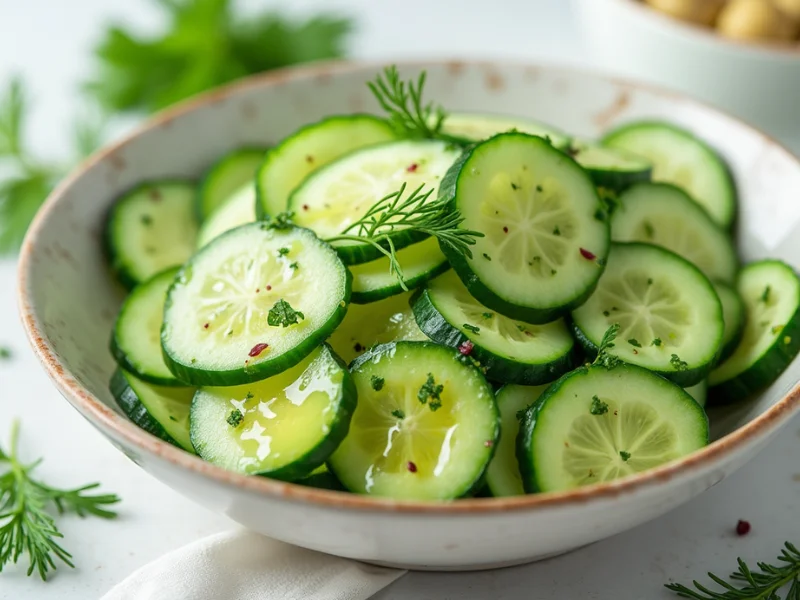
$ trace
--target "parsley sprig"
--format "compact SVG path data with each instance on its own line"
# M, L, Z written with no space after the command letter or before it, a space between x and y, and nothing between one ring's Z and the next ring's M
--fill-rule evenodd
M611 369L622 363L621 359L609 352L615 345L614 341L619 333L620 325L616 322L606 330L599 346L597 356L593 363L604 367L607 369Z
M425 190L424 183L407 195L406 190L407 186L404 182L398 190L382 198L372 205L362 217L350 225L340 234L327 239L328 242L345 241L365 242L377 248L390 261L390 272L398 278L404 290L407 290L402 268L396 257L396 249L392 235L398 231L422 233L434 237L458 253L471 258L472 253L469 247L475 244L476 238L484 236L481 232L460 228L464 219L458 211L452 209L447 201L442 199L429 200L434 189Z
M283 299L279 299L268 312L267 320L269 326L275 327L280 326L284 328L298 323L306 318L304 314L300 311L294 309L288 302Z
M725 591L711 590L698 582L693 580L694 589L678 583L665 584L667 588L682 597L697 600L782 600L778 592L789 586L785 600L800 600L800 549L787 541L777 560L777 564L757 562L758 572L753 572L744 560L738 559L738 570L729 576L733 584L712 573L708 573L709 577Z
M52 487L32 477L32 473L41 460L30 464L21 463L17 453L19 426L17 421L12 426L9 451L0 448L0 467L4 466L8 469L0 475L0 573L9 563L16 563L23 555L27 555L29 561L28 576L36 572L46 581L48 572L57 568L56 559L70 567L74 567L71 554L61 546L58 540L63 537L47 507L52 504L59 515L70 511L81 517L90 516L113 520L117 515L106 507L121 501L115 494L90 494L100 485L96 483L73 489L61 489Z

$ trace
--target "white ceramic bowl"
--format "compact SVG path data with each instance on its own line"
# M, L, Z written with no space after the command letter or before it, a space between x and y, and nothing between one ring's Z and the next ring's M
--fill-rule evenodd
M19 288L22 319L36 354L64 397L118 448L154 476L196 502L223 513L247 527L283 541L337 555L379 563L426 569L472 569L520 563L563 552L614 534L658 516L716 484L755 455L800 406L800 360L760 397L714 417L714 443L689 457L635 477L569 492L500 499L470 499L447 503L402 502L334 492L226 472L153 437L136 427L120 413L106 387L114 366L106 344L122 294L108 273L101 248L101 233L107 208L118 194L145 179L172 176L197 176L216 156L243 144L274 142L301 125L332 113L375 109L364 82L375 75L378 65L316 65L257 77L190 102L154 118L129 137L93 156L52 194L29 231L19 263ZM741 249L748 260L773 254L800 266L800 242L794 234L800 225L800 164L786 150L748 126L693 101L671 94L585 72L503 63L400 64L403 75L412 76L427 67L430 96L451 109L508 113L538 118L578 134L594 135L622 121L644 117L666 118L690 128L722 150L734 172L741 195Z
M638 0L573 0L590 57L605 70L667 86L692 95L723 108L755 124L771 134L791 142L795 148L800 148L800 45L793 46L733 41L717 35L713 30L685 23L650 8Z

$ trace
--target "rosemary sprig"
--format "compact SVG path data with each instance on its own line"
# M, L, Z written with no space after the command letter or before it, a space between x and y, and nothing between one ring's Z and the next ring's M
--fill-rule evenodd
M367 243L373 246L389 259L391 273L399 279L403 289L407 289L402 268L397 259L392 234L399 231L420 233L435 237L442 243L457 253L472 258L472 253L469 247L475 244L476 238L483 237L483 233L459 227L464 219L458 211L452 209L446 199L429 200L434 189L424 190L424 184L419 186L411 194L406 195L406 182L398 190L382 198L369 208L364 216L347 227L341 234L327 239L330 243L338 241L353 241Z
M91 515L112 520L117 514L105 508L120 501L115 494L86 494L98 487L96 483L69 490L58 489L32 478L31 474L40 461L27 465L20 462L17 453L19 425L16 421L12 426L9 453L0 448L0 463L8 463L8 470L0 476L0 572L10 563L17 563L22 554L27 554L29 561L28 576L35 572L45 581L49 571L56 569L56 559L73 568L72 555L60 545L58 540L63 537L53 518L47 511L48 504L53 503L59 515L69 511L81 517Z
M384 68L383 74L379 74L374 81L367 84L380 105L387 114L387 119L399 137L418 139L445 139L449 141L461 141L446 135L441 132L446 113L442 107L431 102L423 103L423 96L426 79L426 71L421 72L415 84L414 80L402 81L395 65Z
M729 576L732 581L743 586L737 587L712 573L708 573L709 577L725 591L712 591L696 581L692 581L695 589L679 584L665 584L667 588L681 597L697 600L781 600L780 591L788 586L787 594L784 600L800 600L800 550L787 541L777 559L778 564L774 565L762 562L756 563L760 572L752 572L744 560L738 559L738 570Z

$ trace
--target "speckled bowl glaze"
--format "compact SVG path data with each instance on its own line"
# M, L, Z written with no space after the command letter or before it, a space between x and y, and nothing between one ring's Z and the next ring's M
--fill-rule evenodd
M800 360L758 398L713 417L714 443L690 456L638 476L568 492L499 499L477 498L447 503L401 502L322 490L226 472L145 433L121 415L106 387L115 365L107 349L108 336L123 295L108 272L101 249L101 233L107 208L118 194L145 179L171 176L196 177L219 155L240 145L275 142L301 125L332 113L372 110L376 108L364 84L381 66L373 64L325 64L260 76L204 96L155 117L124 140L96 154L57 188L37 217L25 241L19 268L20 307L25 328L42 365L66 399L119 449L154 476L192 500L224 514L251 529L286 542L345 557L419 569L450 570L488 568L531 561L588 544L650 520L711 487L751 459L800 408ZM577 134L592 136L626 120L646 117L665 118L692 129L716 146L731 164L742 200L739 218L740 250L748 260L774 255L800 266L800 163L782 147L745 124L684 97L591 73L529 64L434 62L398 65L406 76L415 76L422 68L428 69L429 95L450 109L507 113L540 119Z

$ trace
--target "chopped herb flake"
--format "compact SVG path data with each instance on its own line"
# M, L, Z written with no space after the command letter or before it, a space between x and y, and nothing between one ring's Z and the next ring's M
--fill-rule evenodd
M519 189L519 186L516 184L512 182L511 181L511 185L510 183L512 190L514 190L515 191Z
M8 360L12 358L13 354L11 350L8 347L0 346L0 360Z
M436 384L435 380L432 374L428 373L426 381L419 389L417 397L422 404L428 404L431 410L435 412L439 408L441 407L441 394L445 387L441 384Z
M597 416L605 414L608 412L609 408L607 403L600 400L598 396L592 396L592 402L590 408L590 413Z
M540 185L536 185L536 187L535 188L537 192L543 192L543 187Z
M287 327L297 323L305 318L303 313L292 308L290 304L283 299L279 299L269 311L268 316L268 325L273 327L278 326Z
M684 371L688 370L688 362L681 360L677 354L672 354L671 356L670 363L674 369L680 371Z
M226 420L226 421L230 426L235 428L241 425L244 419L243 413L237 408L234 408L230 413Z
M148 227L152 225L153 221L152 217L149 215L145 214L140 217L140 221L142 225Z
M652 340L651 345L652 346L660 347L662 345L662 341L661 339L657 337Z
M620 451L619 453L621 458L624 462L626 462L630 459L631 455L629 452L624 451Z
M385 381L384 378L374 375L372 375L370 380L372 389L376 391L379 391L383 389Z
M483 253L483 257L487 260L491 261L492 260L490 256L486 253Z
M622 361L617 357L609 353L609 350L615 346L614 342L621 326L616 322L606 330L599 346L597 356L593 364L596 364L604 367L607 369L611 369L619 365Z
M647 281L647 285L651 285L653 284L653 280L652 278L648 278Z
M481 329L477 326L472 325L467 323L466 323L462 325L463 328L475 334L479 334Z
M632 338L628 340L628 344L637 348L641 348L642 347L638 340L634 339L636 338Z
M604 310L603 313L604 316L606 317L610 316L610 312L608 310Z
M493 317L494 313L488 312L485 312L481 314L484 319L489 319Z
M767 303L769 302L769 300L771 293L771 286L767 285L764 290L761 297L762 302Z
M553 235L558 236L562 235L561 234L559 227L556 225L553 230Z
M282 257L288 255L290 251L290 249L286 247L283 247L278 250L278 255Z
M300 267L299 266L298 262L294 262L289 265L289 266L292 270L296 270Z
M653 239L654 235L654 229L652 224L648 221L644 221L643 225L646 237L649 239Z
M391 414L398 419L404 419L405 417L404 411L400 409L394 409Z

